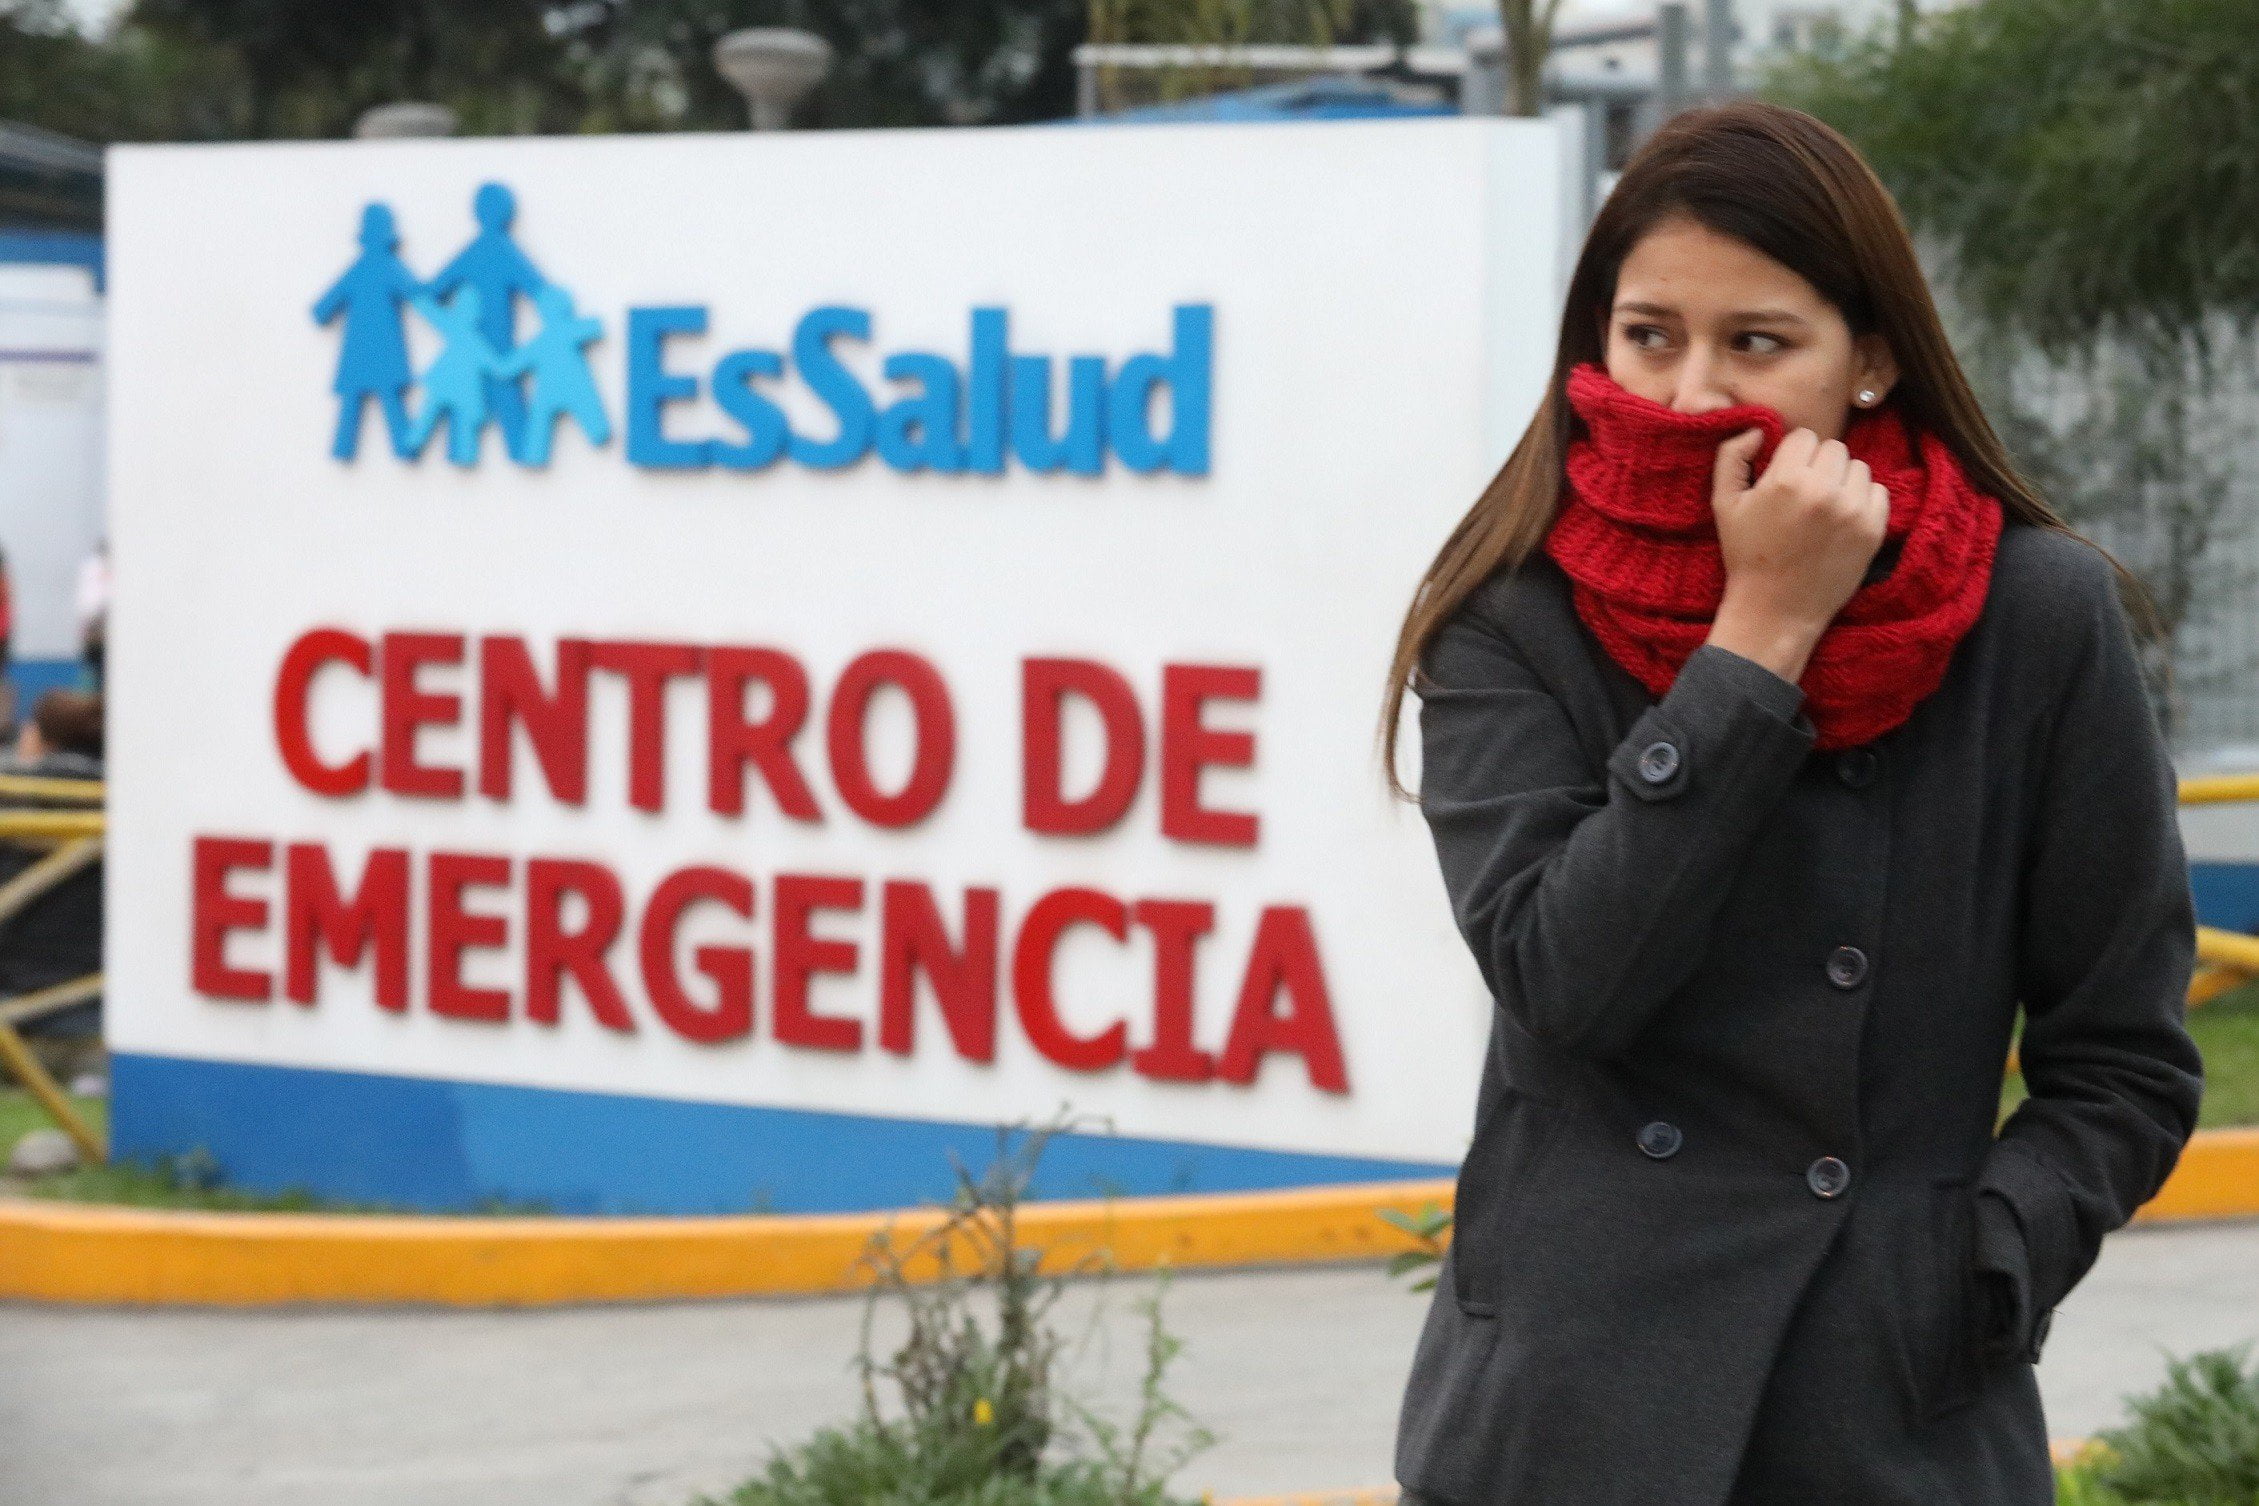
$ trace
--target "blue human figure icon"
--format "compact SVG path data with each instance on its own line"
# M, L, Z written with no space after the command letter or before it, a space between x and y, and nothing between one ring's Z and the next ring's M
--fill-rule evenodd
M421 292L421 285L396 254L399 238L393 214L387 205L373 201L363 208L358 236L361 253L312 308L314 322L326 325L343 313L344 327L333 390L340 401L332 452L338 460L353 460L368 397L378 399L394 452L405 459L413 454L405 393L411 376L401 306Z
M409 456L420 455L442 420L449 425L448 460L467 468L476 462L480 437L489 417L488 399L503 359L495 350L481 328L481 295L475 286L463 285L443 304L420 292L413 301L415 308L443 335L443 348L421 377L424 400L409 437Z
M517 296L534 296L547 281L510 236L516 208L513 192L499 182L483 184L474 195L473 210L479 229L473 239L430 281L429 292L443 300L461 288L475 289L479 295L479 326L488 346L499 356L508 356L516 346ZM521 452L525 422L524 396L517 378L491 375L487 380L486 408L501 426L511 454Z
M543 323L527 342L498 361L496 370L509 377L530 372L531 386L523 445L511 451L519 464L545 466L550 458L554 426L562 416L574 419L593 446L608 443L611 429L588 366L585 347L602 335L601 320L579 317L570 293L560 285L546 284L533 295Z

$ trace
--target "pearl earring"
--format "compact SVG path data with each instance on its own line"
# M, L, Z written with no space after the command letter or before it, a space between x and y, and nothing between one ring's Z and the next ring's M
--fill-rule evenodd
M1870 389L1862 389L1857 395L1858 402L1863 405L1872 405L1876 399L1876 394Z

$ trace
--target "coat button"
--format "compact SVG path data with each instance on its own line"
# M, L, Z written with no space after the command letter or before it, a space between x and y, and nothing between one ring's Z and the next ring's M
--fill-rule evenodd
M1865 977L1867 970L1867 958L1863 951L1854 946L1841 945L1834 948L1828 955L1826 970L1829 981L1839 988L1848 990L1857 986Z
M1649 1156L1658 1159L1667 1158L1679 1149L1683 1139L1681 1131L1671 1123L1658 1120L1649 1123L1642 1127L1637 1136L1638 1147Z
M1873 749L1864 745L1843 750L1836 759L1836 771L1839 778L1845 785L1855 788L1864 787L1872 781L1879 760Z
M1823 1198L1833 1198L1849 1187L1850 1169L1842 1160L1833 1156L1823 1156L1810 1165L1806 1175L1807 1184L1815 1194Z
M1659 784L1669 779L1679 766L1680 754L1676 745L1666 739L1650 743L1642 752L1638 762L1638 770L1642 778L1652 784Z

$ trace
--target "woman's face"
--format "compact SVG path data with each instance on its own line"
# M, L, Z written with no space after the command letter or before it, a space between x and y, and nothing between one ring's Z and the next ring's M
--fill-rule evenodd
M1790 429L1809 428L1823 440L1840 438L1853 407L1871 407L1887 396L1899 372L1880 336L1854 337L1842 314L1800 275L1742 241L1715 231L1686 215L1665 217L1637 241L1621 265L1605 338L1605 367L1620 387L1690 415L1753 402L1781 412Z

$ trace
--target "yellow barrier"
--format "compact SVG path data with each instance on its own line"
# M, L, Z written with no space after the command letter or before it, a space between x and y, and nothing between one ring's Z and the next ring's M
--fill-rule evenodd
M100 806L106 797L104 781L38 776L0 774L0 800L12 799L62 802Z
M2259 937L2200 924L2196 929L2198 958L2201 962L2226 966L2249 975L2259 974Z
M99 810L19 810L0 811L0 841L11 841L31 845L55 844L88 838L100 838L105 832L105 813Z
M2259 800L2259 773L2239 773L2222 775L2193 776L2178 780L2178 799L2181 804L2229 803Z
M103 1137L79 1116L62 1090L24 1042L16 1028L19 1023L75 1004L100 992L100 975L94 975L0 1002L0 1066L17 1079L54 1122L72 1139L82 1159L98 1165L107 1158ZM101 811L71 814L75 820L91 816L97 827L94 834L63 838L55 849L0 886L0 923L14 917L38 898L100 859L104 844L99 829ZM8 816L0 813L0 837L6 836Z

